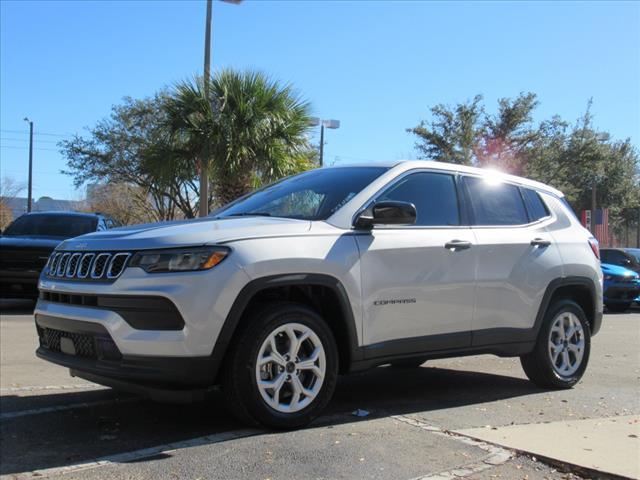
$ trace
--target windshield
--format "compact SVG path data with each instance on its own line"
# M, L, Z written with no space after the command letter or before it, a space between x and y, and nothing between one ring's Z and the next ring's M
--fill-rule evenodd
M216 218L221 218L235 216L270 216L309 220L326 220L365 187L388 169L384 167L344 167L312 170L270 185L247 196L238 200L214 214Z
M88 217L77 215L24 215L16 219L6 230L2 235L11 236L33 236L70 238L85 234L96 230L97 218Z
M628 248L630 249L626 249L626 252L634 256L635 257L637 262L640 263L640 249L632 248Z

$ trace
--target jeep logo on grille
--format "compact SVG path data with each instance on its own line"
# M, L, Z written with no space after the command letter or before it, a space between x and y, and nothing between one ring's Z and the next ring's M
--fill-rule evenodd
M82 242L75 245L75 247L76 249L83 250L87 248L88 244L86 242Z

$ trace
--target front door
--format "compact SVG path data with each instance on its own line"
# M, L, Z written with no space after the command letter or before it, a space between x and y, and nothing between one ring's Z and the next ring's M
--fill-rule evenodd
M415 226L377 226L369 233L356 236L361 258L363 306L363 328L366 356L370 358L398 354L407 354L469 346L471 342L471 328L475 296L475 275L476 269L475 238L471 228L462 225L455 178L452 174L421 171L408 174L397 181L375 199L411 202L416 206L417 220Z

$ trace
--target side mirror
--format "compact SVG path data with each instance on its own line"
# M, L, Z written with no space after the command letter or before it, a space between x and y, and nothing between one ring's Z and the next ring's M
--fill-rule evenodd
M416 208L412 203L397 201L382 201L374 204L360 213L354 223L355 227L361 229L369 229L376 225L411 225L415 224L417 215Z

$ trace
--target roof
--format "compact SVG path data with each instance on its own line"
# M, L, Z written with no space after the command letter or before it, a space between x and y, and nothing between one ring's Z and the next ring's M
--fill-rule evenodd
M101 214L89 212L63 211L31 211L33 212L22 214L25 215L36 215L59 216L68 216L89 217L96 217Z
M325 168L362 167L371 167L373 166L389 168L397 171L397 173L413 169L431 169L473 174L485 177L490 176L496 180L516 183L547 192L562 198L564 194L558 190L548 185L522 177L512 175L489 168L480 168L457 164L434 161L422 160L401 160L399 161L386 161L368 163L352 164L346 164L338 166Z

